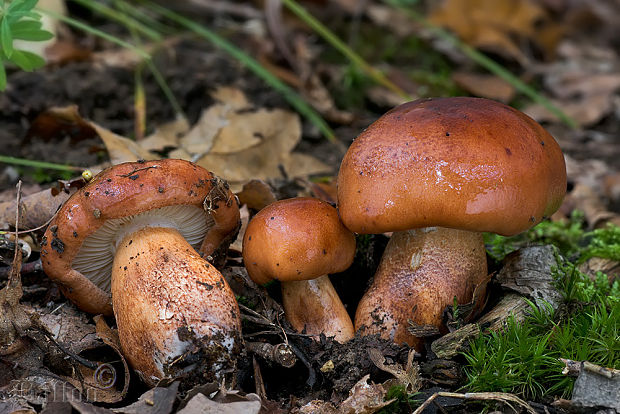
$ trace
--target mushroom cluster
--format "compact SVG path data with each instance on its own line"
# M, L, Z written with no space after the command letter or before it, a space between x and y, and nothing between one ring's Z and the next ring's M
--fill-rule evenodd
M119 164L103 171L67 200L50 224L43 239L41 255L43 268L46 274L57 282L62 292L79 307L87 312L115 316L123 352L129 362L145 381L152 385L165 378L174 378L193 373L212 379L219 379L234 368L236 354L240 351L241 335L239 310L234 294L218 270L203 258L226 249L236 234L240 224L239 205L225 182L204 169L184 160L167 159Z
M352 231L363 234L393 232L371 286L359 303L355 317L355 327L367 334L378 333L397 342L417 347L422 343L411 331L410 326L434 327L444 331L442 311L456 299L460 305L478 297L474 305L482 306L487 276L487 267L482 232L515 235L535 225L558 209L566 192L566 172L564 159L558 144L544 128L524 114L506 105L485 99L461 97L417 100L400 105L382 116L353 142L342 161L338 177L338 208L343 224Z
M318 339L318 335L323 334L340 342L346 342L354 336L353 323L330 280L328 274L344 271L352 264L355 252L355 237L340 221L336 209L326 202L315 198L301 197L277 201L260 210L249 223L244 236L243 245L243 259L249 275L255 282L262 285L274 280L281 281L282 300L286 318L297 331L313 335Z

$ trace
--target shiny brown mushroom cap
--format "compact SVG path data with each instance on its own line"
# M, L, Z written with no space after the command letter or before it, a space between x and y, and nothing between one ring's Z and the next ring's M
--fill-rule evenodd
M309 280L323 275L344 271L351 265L355 252L355 236L343 226L334 207L319 199L302 197L277 201L264 208L253 217L246 230L243 242L243 256L245 265L251 278L258 284L264 284L274 279L282 281Z
M140 216L144 224L150 219L144 215L167 221L166 225L177 227L184 236L191 235L190 242L205 256L211 254L225 240L236 232L240 222L238 204L224 182L205 169L185 160L167 159L150 161L124 163L105 169L84 187L70 197L58 212L48 227L43 240L41 254L43 269L48 276L57 282L65 295L83 310L92 313L112 314L109 289L111 268L114 257L116 231L129 226L133 217ZM92 269L100 280L94 282L89 278Z
M566 168L561 150L551 135L535 121L519 111L498 102L480 98L457 97L419 100L403 104L388 112L372 124L351 145L342 162L338 178L338 208L343 222L350 230L360 233L377 233L435 226L512 235L524 231L549 216L558 209L566 192Z

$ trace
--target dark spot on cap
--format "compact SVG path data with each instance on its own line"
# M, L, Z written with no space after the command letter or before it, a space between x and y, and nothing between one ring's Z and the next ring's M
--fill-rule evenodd
M445 136L450 136L450 134L451 133L447 132L446 131Z
M110 182L113 180L110 178L109 178L105 181Z
M139 176L138 174L134 174L136 175L132 175L128 177L128 178L132 180L135 180L140 177Z
M545 146L545 142L543 141L540 142L542 146Z
M88 192L86 192L84 193L85 197L89 197L90 193Z
M125 266L124 265L123 270L127 270L127 266Z
M249 235L248 240L252 240L252 236L250 236Z
M50 245L54 251L55 250L57 253L62 254L64 251L64 243L59 239L55 237L54 237L51 242Z
M78 237L78 233L75 231L73 231L73 237L77 237L76 238Z
M271 216L273 217L270 217L270 220L274 220L275 217Z
M506 154L509 156L513 155L512 154L511 150L509 148L505 147Z
M159 187L158 190L159 193L163 193L164 192L164 188L163 187Z
M535 222L536 220L534 216L531 216L530 219L531 222Z
M327 253L326 249L323 249L323 254L326 255Z

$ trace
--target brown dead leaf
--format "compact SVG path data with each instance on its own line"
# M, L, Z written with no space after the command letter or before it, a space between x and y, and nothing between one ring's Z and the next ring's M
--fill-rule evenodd
M519 39L525 39L536 43L541 32L554 24L546 20L547 16L545 10L535 2L528 0L507 0L503 1L489 0L446 0L429 15L430 22L446 28L454 32L464 41L474 47L495 52L509 58L512 58L524 65L528 62L528 58L522 51L519 45ZM540 47L546 47L545 53L552 54L556 45L545 38L548 44L539 44Z
M617 54L612 48L574 42L566 40L558 48L559 59L552 64L535 66L533 68L537 75L542 76L545 88L551 93L553 102L580 125L586 127L597 123L615 110L614 98L620 87L620 59ZM557 120L551 113L540 105L535 104L525 108L524 112L539 121L553 121Z
M172 412L174 403L175 403L180 382L176 381L167 387L156 387L149 390L142 394L137 401L127 406L114 409L114 412L126 414L168 414Z
M277 197L273 189L266 182L257 179L253 179L244 184L241 191L237 193L239 200L242 205L246 204L248 208L258 211L270 204L277 201Z
M512 100L515 94L515 89L511 84L494 75L459 71L452 73L452 79L462 88L476 96L497 100L506 103Z
M202 155L208 153L225 153L236 152L260 143L260 137L253 135L253 131L248 129L243 112L250 110L251 106L242 92L236 88L228 87L219 87L211 95L218 102L206 109L199 120L185 136L180 139L180 144L188 153Z
M60 136L70 136L72 144L82 140L96 136L96 132L89 123L80 117L77 105L70 105L63 107L52 107L44 111L37 116L30 126L26 134L26 142L35 137L40 138L45 141L50 141L55 139Z
M33 229L44 225L55 213L58 209L78 187L65 187L64 184L59 182L57 186L29 195L22 200L22 217L20 221L20 229ZM16 205L15 201L0 202L0 228L15 227L15 217ZM62 186L62 190L58 190L59 186ZM79 180L83 181L80 177Z
M242 396L237 393L234 399L228 398L221 401L213 401L200 392L189 401L185 407L177 412L179 414L197 414L209 412L215 412L223 414L258 414L261 409L261 401L257 394L249 394ZM231 396L228 393L227 397Z
M243 183L253 179L280 178L286 176L303 176L331 171L327 165L308 155L291 152L301 138L301 125L298 115L281 109L257 109L238 112L230 112L226 123L213 138L213 143L202 146L197 139L191 143L199 146L188 148L182 145L188 142L180 139L181 147L171 152L171 157L193 160L199 165L228 180L233 191L239 191ZM193 152L192 149L201 151L207 149L207 154Z
M158 126L153 134L149 135L139 142L141 148L148 151L164 151L164 150L178 147L180 138L189 131L190 127L186 117L180 116L172 121Z
M92 122L90 124L95 130L104 143L112 164L116 165L121 163L140 160L151 160L159 158L157 155L144 149L136 142L116 134Z
M387 392L381 384L368 384L369 375L366 375L356 383L349 392L349 397L336 407L330 402L315 400L298 409L293 410L294 413L309 414L321 414L325 413L332 414L348 414L352 413L361 414L371 414L392 403L394 400L383 401Z

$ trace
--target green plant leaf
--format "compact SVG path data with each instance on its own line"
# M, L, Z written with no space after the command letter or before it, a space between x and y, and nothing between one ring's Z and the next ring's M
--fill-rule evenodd
M29 41L43 41L48 40L53 38L55 36L51 32L44 30L35 30L31 31L27 31L13 32L13 39L19 39Z
M11 14L16 12L19 11L25 11L32 10L36 5L38 1L39 0L15 0L10 3L8 8L7 10L7 14Z
M31 71L39 68L45 66L45 60L41 57L33 53L27 51L21 50L14 50L10 60L23 70L26 71Z
M14 51L13 46L13 39L9 23L7 19L3 19L0 23L0 44L7 58L11 59Z
M7 83L6 72L1 58L0 61L0 91L4 91L6 88Z
M23 31L31 31L38 30L42 28L42 22L37 20L24 20L22 21L18 21L10 24L10 27L13 34Z

